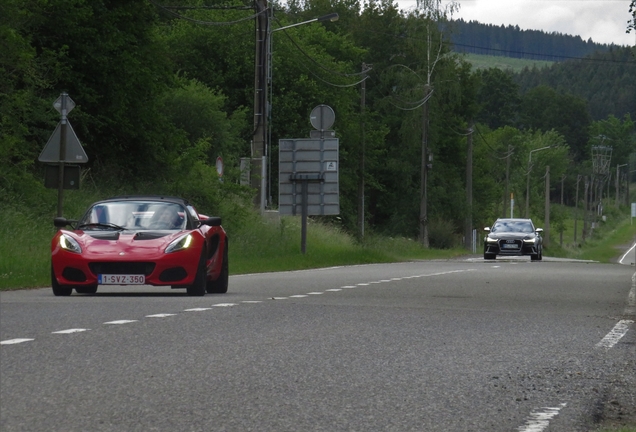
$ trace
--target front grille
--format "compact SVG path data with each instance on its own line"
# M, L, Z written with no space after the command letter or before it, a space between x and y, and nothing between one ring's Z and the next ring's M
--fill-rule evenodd
M102 274L142 274L149 276L154 271L155 263L149 262L94 262L89 264L89 268L95 275Z
M499 240L499 247L502 252L509 251L517 251L521 250L522 246L522 241L520 240L511 240L501 239L503 240Z

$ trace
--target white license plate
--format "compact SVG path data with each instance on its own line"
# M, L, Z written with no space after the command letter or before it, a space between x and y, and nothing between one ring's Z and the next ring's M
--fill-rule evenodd
M133 275L99 274L98 277L98 284L103 285L141 285L145 284L145 275Z
M504 244L503 243L502 248L507 249L517 249L518 247L518 245L516 244Z

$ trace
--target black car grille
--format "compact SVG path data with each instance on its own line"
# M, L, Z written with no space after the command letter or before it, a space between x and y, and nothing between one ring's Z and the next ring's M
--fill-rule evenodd
M155 263L149 262L94 262L89 264L90 271L95 275L102 274L142 274L149 276L154 271Z
M520 240L502 239L500 240L499 241L499 247L502 252L509 251L517 251L521 250L523 242Z

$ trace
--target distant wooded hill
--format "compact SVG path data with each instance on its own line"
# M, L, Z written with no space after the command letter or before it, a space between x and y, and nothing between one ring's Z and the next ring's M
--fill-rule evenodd
M590 40L584 42L579 36L575 36L532 30L522 30L517 26L497 26L470 21L456 20L453 24L452 39L455 51L474 54L523 59L531 65L520 70L506 66L498 68L514 70L514 79L523 93L540 85L546 85L560 92L575 95L587 101L589 113L594 120L606 119L610 114L622 119L628 113L633 120L636 116L636 50L628 47L595 43ZM537 67L536 60L545 60L553 62L549 66Z
M456 51L460 52L489 55L494 55L535 60L557 61L572 58L580 58L598 51L606 51L620 46L613 44L609 45L596 43L591 40L585 41L579 36L567 35L555 32L549 33L538 30L523 30L516 26L499 26L471 21L467 22L461 19L452 21L452 28L451 41L454 45Z
M618 118L622 118L629 113L632 119L636 118L636 61L633 50L629 48L618 48L614 47L605 52L596 52L582 59L554 63L549 67L539 69L535 68L527 68L516 74L515 79L523 92L541 85L547 85L562 93L568 93L581 97L587 101L589 113L594 120L600 120L612 115Z

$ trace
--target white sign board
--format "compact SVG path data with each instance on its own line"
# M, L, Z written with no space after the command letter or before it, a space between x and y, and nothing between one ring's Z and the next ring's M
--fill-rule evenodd
M301 215L302 209L302 185L306 182L307 190L307 215L339 215L339 176L338 172L339 138L327 138L323 139L305 138L302 139L287 139L279 140L279 214L284 215Z
M636 217L636 203L631 203L631 217Z

